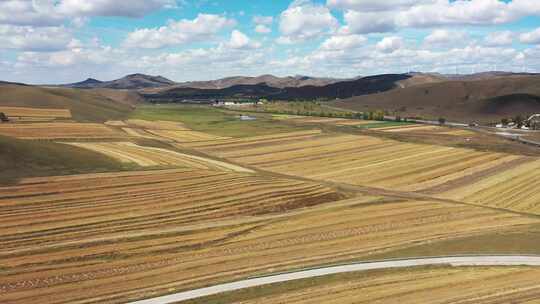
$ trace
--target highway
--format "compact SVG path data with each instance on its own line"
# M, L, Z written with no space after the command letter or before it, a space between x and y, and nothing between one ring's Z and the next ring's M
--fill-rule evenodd
M466 256L417 258L398 260L389 260L374 262L364 262L335 266L331 266L270 275L256 278L251 278L229 283L221 284L209 287L191 290L144 300L133 302L131 304L165 304L194 299L216 294L233 291L270 284L317 277L336 274L371 270L440 265L457 266L540 266L540 256L534 256L503 255L499 256Z

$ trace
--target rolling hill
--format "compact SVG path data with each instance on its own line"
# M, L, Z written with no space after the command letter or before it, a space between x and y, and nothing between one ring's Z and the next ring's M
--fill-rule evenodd
M122 98L118 92L114 92L116 99L109 92L109 95L99 91L74 89L68 88L53 88L11 84L0 84L0 106L25 107L63 109L69 109L75 120L83 122L103 122L109 120L124 119L134 107L126 103L126 101L120 102L125 99L130 100L126 92Z
M540 112L540 104L538 100L540 93L540 75L517 75L513 74L509 76L488 77L487 79L466 81L448 80L435 83L427 83L405 88L396 89L376 94L355 97L340 101L336 101L335 105L343 108L360 111L382 109L392 112L399 111L401 116L432 118L444 117L450 120L466 122L474 121L489 122L505 117L512 117L518 115L525 115Z
M141 74L131 74L119 79L114 80L110 81L102 81L90 78L84 81L60 86L64 87L84 89L97 88L119 89L132 90L137 90L147 88L169 87L175 84L175 82L161 76L153 76Z
M337 82L322 86L308 86L279 88L270 86L265 83L261 83L253 85L237 85L222 89L211 89L181 88L177 87L164 89L157 91L146 91L141 94L150 102L182 102L183 100L198 99L249 98L264 98L276 100L301 100L345 98L367 94L371 94L386 91L398 87L398 82L412 77L405 74L388 74L361 78L354 80Z

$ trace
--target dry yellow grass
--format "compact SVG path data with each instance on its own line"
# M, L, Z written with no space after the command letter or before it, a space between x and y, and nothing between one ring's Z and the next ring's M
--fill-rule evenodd
M249 173L254 173L254 171L243 167L228 163L211 159L160 148L142 146L129 142L115 142L113 143L69 143L72 145L84 148L105 154L122 162L129 163L134 163L142 167L161 166L176 166L201 169L213 170L231 171Z
M149 121L137 119L131 119L126 121L127 124L133 127L154 130L179 130L177 131L186 130L190 130L189 128L185 127L185 125L179 122L161 121Z
M462 179L523 158L501 153L481 152L472 150L438 146L406 143L366 136L348 135L312 135L300 140L293 137L288 138L284 137L279 140L246 139L241 143L230 141L212 142L194 147L234 161L274 172L336 182L406 191L421 191Z
M6 114L11 120L16 121L22 120L43 119L48 119L53 120L59 118L64 119L68 119L72 117L70 110L66 109L49 109L37 108L15 107L8 107L0 106L0 111Z
M461 267L459 268L415 268L400 270L373 271L332 276L314 279L291 282L284 284L277 284L261 288L220 295L221 303L249 304L253 303L264 304L275 304L279 303L300 304L314 303L337 304L383 303L408 304L429 303L433 304L454 303L495 304L522 303L540 303L540 283L538 279L540 272L539 268L515 267ZM210 298L190 301L185 304L200 303L208 303L219 296L214 296Z
M123 132L117 131L102 124L84 123L33 123L29 124L4 124L0 125L0 135L15 137L23 139L98 139L121 138L125 138L126 136Z
M540 160L536 160L506 170L502 170L488 177L479 180L473 183L465 184L459 187L440 194L441 197L460 200L476 204L508 209L510 210L540 214L540 193L538 190L540 186Z
M174 141L178 143L192 142L209 141L227 139L227 138L206 133L202 132L187 130L180 131L172 130L155 130L147 129L146 131L150 133L159 137Z
M358 258L415 244L509 230L540 222L534 218L476 207L433 202L411 201L381 201L376 197L345 198L333 189L315 183L245 174L200 170L168 170L158 171L26 179L16 186L0 188L0 274L0 303L32 303L46 298L48 303L81 301L107 303L122 303L150 295L168 293L174 290L201 286L256 274Z

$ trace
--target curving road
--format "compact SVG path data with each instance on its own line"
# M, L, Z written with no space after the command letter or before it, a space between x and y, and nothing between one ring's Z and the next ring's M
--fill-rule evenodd
M466 266L540 266L540 256L472 256L438 257L397 260L389 260L377 262L368 262L326 267L272 275L256 278L247 279L235 282L217 285L210 287L197 289L140 301L132 302L132 304L165 304L188 300L221 293L270 284L335 274L369 270L399 268L433 265Z

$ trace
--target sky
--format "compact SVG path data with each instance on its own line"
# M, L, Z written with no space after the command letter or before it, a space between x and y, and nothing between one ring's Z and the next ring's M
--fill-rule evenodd
M110 80L134 73L161 75L176 81L207 80L239 75L248 76L271 74L279 76L298 75L345 78L386 73L404 73L409 71L465 74L488 71L540 72L540 0L248 0L0 0L0 80L40 84L70 83L90 78Z

